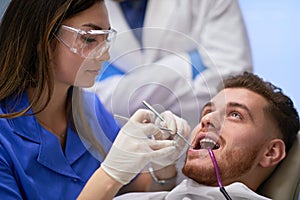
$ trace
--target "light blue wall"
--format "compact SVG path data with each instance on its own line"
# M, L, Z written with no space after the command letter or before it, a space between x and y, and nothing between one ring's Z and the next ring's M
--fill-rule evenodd
M9 0L0 0L0 19L1 19L4 12L9 3Z
M298 111L300 112L300 94L299 90L300 82L300 13L300 0L239 0L240 6L242 10L247 28L250 40L254 62L254 71L265 79L272 82L276 85L282 88L285 93L292 98Z

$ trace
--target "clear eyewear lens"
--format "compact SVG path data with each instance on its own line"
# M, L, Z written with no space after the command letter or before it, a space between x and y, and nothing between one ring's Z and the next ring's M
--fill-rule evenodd
M105 52L109 50L115 40L116 36L116 31L114 30L107 30L106 33L102 33L86 34L81 36L84 37L80 39L82 41L78 42L83 44L81 48L82 52L82 56L86 58L97 58L102 56ZM78 38L79 39L79 35Z
M63 25L62 24L62 29L73 33L73 41L71 42L67 42L60 37L58 39L67 46L68 46L73 53L76 53L85 58L98 58L102 56L105 52L109 50L109 49L113 43L116 37L117 32L113 29L109 30L95 30L85 31L71 27Z

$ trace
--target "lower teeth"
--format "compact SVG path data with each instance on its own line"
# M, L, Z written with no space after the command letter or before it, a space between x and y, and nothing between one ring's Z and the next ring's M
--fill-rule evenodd
M200 144L200 148L203 149L213 149L217 146L215 144L211 143L204 142Z

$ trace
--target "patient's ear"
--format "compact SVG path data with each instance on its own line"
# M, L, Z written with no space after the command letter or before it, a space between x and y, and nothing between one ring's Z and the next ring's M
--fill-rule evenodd
M263 159L261 160L259 164L263 167L271 167L277 165L280 161L284 159L286 155L285 148L285 143L280 139L274 139L270 141L263 155Z

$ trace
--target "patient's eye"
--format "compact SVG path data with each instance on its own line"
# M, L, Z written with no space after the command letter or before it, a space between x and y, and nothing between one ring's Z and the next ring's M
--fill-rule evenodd
M239 112L235 111L231 111L228 116L236 119L242 119L243 118L241 114Z

